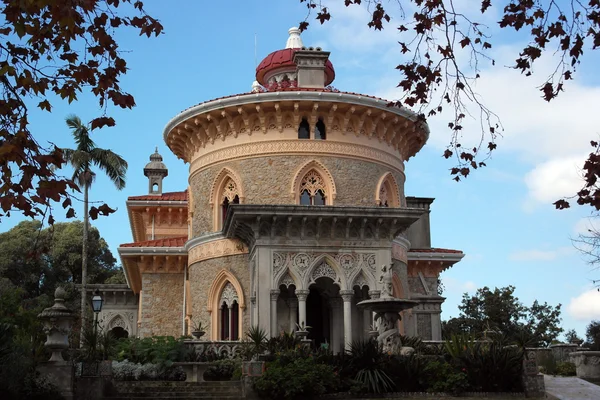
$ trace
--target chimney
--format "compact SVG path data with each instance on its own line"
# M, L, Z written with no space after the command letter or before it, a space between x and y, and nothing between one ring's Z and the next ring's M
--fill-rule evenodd
M293 60L297 67L297 84L299 88L324 88L326 80L325 65L331 52L322 51L319 47L315 48L311 47L307 48L303 47L295 52Z

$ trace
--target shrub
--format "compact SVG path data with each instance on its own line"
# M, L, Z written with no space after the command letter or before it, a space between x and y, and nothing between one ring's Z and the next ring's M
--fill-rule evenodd
M268 365L265 373L254 381L253 385L260 397L276 400L280 400L303 399L335 391L338 387L339 378L336 375L332 366L317 363L314 358L309 356L305 358L298 358L283 365L278 358Z
M115 380L128 381L151 381L155 380L166 381L184 381L186 376L181 367L168 367L163 364L159 364L145 363L147 364L134 363L127 360L122 361L113 361L112 366L113 376Z
M574 363L568 362L560 362L556 364L556 369L555 373L558 375L563 376L575 376L576 374L576 367Z
M466 368L462 368L462 370L458 370L453 366L447 362L431 361L424 366L421 378L421 382L428 392L441 392L450 393L454 395L458 395L469 388L469 384L466 372Z
M135 363L146 364L165 364L168 366L174 362L184 360L186 356L186 350L182 339L176 339L170 336L158 336L140 339L134 338L119 341L117 348L117 360L128 360Z
M240 363L235 360L228 359L224 359L216 362L216 364L211 366L205 371L203 376L206 381L227 381L231 380L237 365Z
M394 382L385 371L385 362L388 357L383 354L379 345L375 340L359 340L352 343L350 347L350 367L355 373L354 379L361 385L364 391L371 393L385 393L393 390L395 386Z

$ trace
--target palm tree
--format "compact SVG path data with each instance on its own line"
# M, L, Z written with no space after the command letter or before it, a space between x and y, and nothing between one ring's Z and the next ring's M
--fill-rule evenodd
M73 149L62 149L65 160L73 167L74 171L72 179L83 192L84 213L82 257L81 300L82 329L83 329L86 317L86 290L88 255L89 202L88 197L88 192L97 175L91 170L94 165L106 174L119 190L125 188L125 177L128 165L122 157L110 150L98 148L91 138L88 126L84 124L78 116L70 115L66 118L66 124L71 130L77 147Z

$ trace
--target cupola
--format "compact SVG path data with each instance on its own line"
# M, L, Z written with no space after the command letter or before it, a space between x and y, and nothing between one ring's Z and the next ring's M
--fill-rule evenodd
M150 157L150 162L145 166L144 170L144 174L149 180L149 194L154 194L158 195L162 194L162 182L164 178L168 175L168 170L166 166L163 162L163 158L158 152L158 148L156 148L154 153Z
M332 63L328 58L330 53L321 50L321 48L305 47L300 36L300 28L294 27L289 29L289 35L285 48L271 53L265 57L256 69L256 81L270 91L288 87L323 88L331 84L336 76Z

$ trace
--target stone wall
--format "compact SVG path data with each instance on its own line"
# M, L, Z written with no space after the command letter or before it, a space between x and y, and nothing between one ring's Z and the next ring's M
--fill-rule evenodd
M149 273L144 273L142 276L142 312L141 325L139 332L139 337L158 336L172 336L179 337L182 333L183 287L183 274Z
M240 310L243 314L243 331L248 329L250 322L250 275L248 269L248 254L238 255L221 257L202 261L192 264L189 268L189 278L190 282L192 318L195 323L200 322L207 327L207 339L212 340L218 339L210 337L211 329L211 315L207 310L209 290L218 272L224 269L234 275L242 287L244 299L246 306L246 310Z
M248 204L292 204L292 198L291 187L296 173L304 164L313 159L323 164L332 175L336 188L336 197L332 205L347 206L375 206L376 188L379 180L386 172L390 172L389 167L371 162L356 159L322 156L311 158L304 156L284 155L236 160L215 165L192 175L189 180L194 198L194 210L193 233L194 237L213 231L213 211L209 200L212 185L220 171L225 167L231 168L241 179L245 198L244 202ZM401 173L393 172L399 187L401 201L404 202L404 177Z

